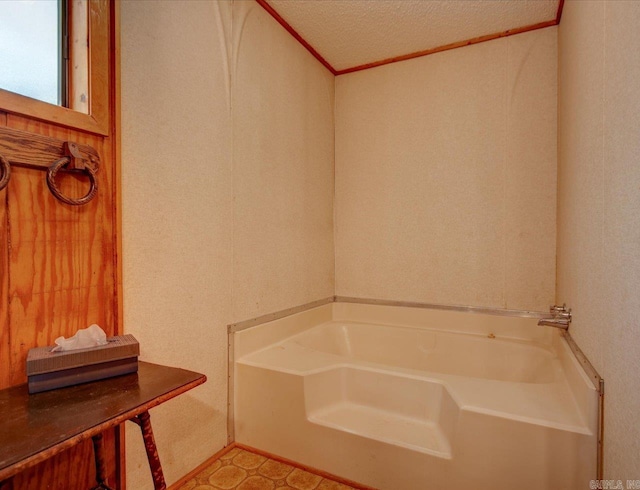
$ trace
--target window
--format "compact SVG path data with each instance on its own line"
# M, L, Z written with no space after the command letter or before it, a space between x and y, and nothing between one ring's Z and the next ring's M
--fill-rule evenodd
M66 105L66 91L63 64L62 41L63 31L62 26L64 19L61 0L2 0L0 5L0 86L4 89L57 105Z
M111 14L116 19L117 6L107 0L0 0L0 111L17 114L69 127L104 135L109 134L109 103ZM114 37L118 28L113 27Z
M71 108L77 111L88 113L88 16L86 0L4 0L0 0L0 88L49 103Z

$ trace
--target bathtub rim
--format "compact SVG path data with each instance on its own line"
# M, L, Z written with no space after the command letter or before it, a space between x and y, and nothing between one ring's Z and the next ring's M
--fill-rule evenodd
M327 306L333 310L333 306L341 303L437 310L476 314L493 315L500 317L536 318L540 319L548 316L548 313L531 310L519 310L472 306L436 304L382 299L339 296L334 295L304 304L274 312L251 319L233 323L227 325L228 345L228 407L232 409L233 381L233 370L236 357L235 346L235 334L254 327L263 326L268 323L273 322ZM561 331L560 337L565 341L573 355L600 397L604 397L604 380L572 337L570 331ZM553 327L543 327L549 329Z
M259 316L254 318L233 323L227 325L228 333L234 333L273 321L331 303L352 303L385 306L442 310L493 315L499 316L542 319L550 315L546 312L531 310L525 310L472 306L414 302L380 299L337 296L331 296L322 299Z

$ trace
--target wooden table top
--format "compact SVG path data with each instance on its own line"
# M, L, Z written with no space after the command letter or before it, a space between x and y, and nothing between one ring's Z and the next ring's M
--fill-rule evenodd
M130 374L93 382L30 395L26 384L6 389L0 390L0 482L80 442L119 424L205 382L206 376L195 372L140 361L138 373Z

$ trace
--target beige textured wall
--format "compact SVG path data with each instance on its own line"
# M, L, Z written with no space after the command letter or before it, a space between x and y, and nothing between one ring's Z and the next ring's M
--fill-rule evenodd
M151 411L151 418L167 481L174 482L226 444L226 392L227 338L225 326L231 321L232 235L232 163L230 95L224 32L218 26L230 26L231 12L224 3L194 1L164 2L135 0L121 4L122 68L122 147L124 324L126 332L134 334L141 344L141 359L191 369L208 375L206 384ZM139 431L135 426L127 426L127 488L143 490L153 487Z
M234 242L234 318L242 320L334 295L333 213L334 99L334 77L264 10L254 1L235 1L233 12L234 63L233 86Z
M573 307L572 335L604 378L606 382L604 460L605 478L627 480L640 478L640 307L640 53L640 2L608 1L566 1L559 31L559 77L558 244L557 299Z
M338 77L336 81L336 295L518 309L547 310L555 295L557 30L553 27Z
M169 364L206 373L208 383L150 411L167 482L176 481L226 444L227 377L227 324L333 295L333 77L254 2L196 1L166 2L134 0L122 2L122 150L124 314L125 330L140 340L142 360ZM143 490L152 486L139 431L129 426L127 433L128 488Z

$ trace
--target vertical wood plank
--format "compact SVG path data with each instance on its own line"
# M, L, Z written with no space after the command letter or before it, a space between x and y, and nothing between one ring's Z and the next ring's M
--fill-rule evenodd
M8 302L3 301L8 321L7 339L9 363L3 362L4 384L10 386L26 382L26 356L29 349L36 346L51 345L58 336L70 336L77 330L93 323L99 324L109 336L117 332L117 312L114 307L116 294L115 245L113 170L111 141L107 138L84 133L15 115L6 116L6 125L12 128L93 146L99 152L103 165L98 175L99 195L86 206L68 206L56 200L46 186L44 172L15 167L6 194L4 212L8 230L4 255L9 273L6 283ZM22 473L12 481L14 490L49 488L90 488L95 481L92 446L90 441ZM115 431L109 431L105 436L105 451L108 461L108 480L115 483L116 463ZM87 183L81 178L71 177L59 182L65 194L76 196L85 193Z
M104 144L95 137L9 114L8 125L13 128L93 145L107 164L99 172L100 191L97 197L85 206L68 206L57 201L47 189L43 172L15 167L8 189L9 206L8 216L11 233L11 248L9 252L9 266L11 270L9 308L11 343L10 381L12 385L26 382L25 362L28 350L34 346L51 345L58 336L68 336L92 323L98 323L110 336L115 333L116 314L112 307L115 287L113 223L109 153ZM85 192L87 183L74 177L62 182L65 194L79 195Z
M8 228L7 205L7 196L8 192L7 189L0 191L0 387L10 386L10 371L8 368L10 361L10 335L8 311L9 280L8 261ZM7 116L5 112L0 112L0 125L5 126L7 121Z
M113 234L115 241L114 257L115 277L115 286L116 294L114 298L114 309L117 316L115 329L117 334L123 334L123 295L122 256L122 215L120 211L122 202L121 171L121 70L120 60L121 56L120 15L121 1L111 2L111 42L112 49L111 53L112 59L110 63L113 69L113 82L111 86L112 91L110 95L111 103L111 147L113 151L113 186L115 193L112 205L112 211L114 218L114 230ZM125 423L115 430L115 454L118 458L115 464L116 471L115 484L120 490L126 490L126 470Z

